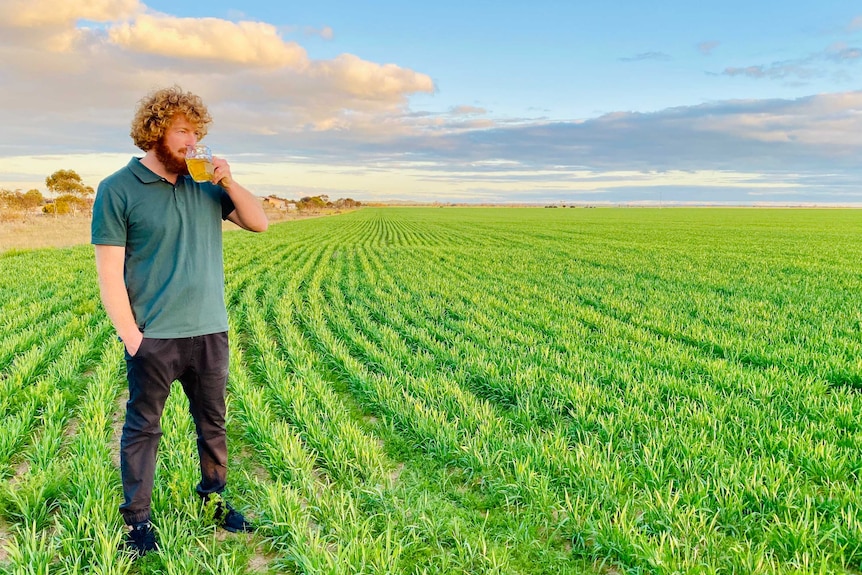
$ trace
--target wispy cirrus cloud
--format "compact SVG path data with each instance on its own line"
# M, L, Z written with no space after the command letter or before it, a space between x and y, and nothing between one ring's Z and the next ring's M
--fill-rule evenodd
M663 52L653 51L649 51L633 55L635 56L623 57L619 58L619 61L626 62L655 61L668 61L672 59L671 56Z
M462 106L453 107L450 112L454 115L464 116L469 115L482 115L487 114L488 111L484 108L480 107L465 105L460 105Z
M724 75L732 77L742 76L755 79L763 79L782 80L790 78L805 80L821 76L824 72L820 69L810 65L810 61L797 60L793 61L774 62L766 65L753 65L742 67L727 67L723 72Z
M317 28L308 26L304 27L303 31L306 36L316 36L321 38L325 40L332 40L334 37L334 32L332 28L328 26L325 26L321 28Z
M721 44L717 41L705 41L697 44L697 49L701 54L706 55L711 55L714 50Z
M862 60L862 48L847 43L843 41L834 43L820 51L795 58L767 63L759 63L740 66L728 66L722 71L723 75L733 77L746 77L754 79L761 79L806 82L816 78L821 78L829 76L842 76L847 66L854 65ZM854 19L846 28L846 32L852 33L858 30L862 30L862 15Z
M862 48L849 46L843 43L838 43L831 46L826 50L825 57L833 61L841 63L850 63L862 59Z
M842 44L835 44L820 52L801 58L774 62L766 64L759 64L737 67L732 66L724 68L722 75L733 77L745 77L756 79L809 81L816 78L820 78L837 73L835 65L841 66L852 65L862 60L862 49Z
M300 35L306 37L314 37L329 41L335 37L335 33L332 27L328 26L317 27L308 25L302 26L287 25L285 26L279 26L278 29L286 35Z

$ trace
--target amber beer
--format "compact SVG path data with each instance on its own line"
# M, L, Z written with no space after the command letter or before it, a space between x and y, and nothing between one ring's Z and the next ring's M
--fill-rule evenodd
M211 161L205 158L187 158L186 161L191 177L197 182L211 181L213 176L213 165Z
M196 182L212 181L214 170L211 151L207 146L200 145L188 146L186 154L186 161L189 173Z

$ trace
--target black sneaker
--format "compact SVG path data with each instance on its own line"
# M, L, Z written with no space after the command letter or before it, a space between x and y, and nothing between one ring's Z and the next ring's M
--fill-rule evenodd
M158 550L158 544L155 532L151 522L145 521L131 526L131 530L127 533L124 544L126 550L131 552L137 558L144 556L148 552Z
M254 531L254 527L241 513L237 511L228 503L224 501L217 501L215 511L213 516L216 522L223 528L228 531L233 533L244 532L249 533Z

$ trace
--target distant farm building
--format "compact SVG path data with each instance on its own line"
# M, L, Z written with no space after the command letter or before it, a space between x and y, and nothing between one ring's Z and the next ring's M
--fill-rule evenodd
M279 198L275 196L267 196L264 200L264 206L273 208L285 210L286 208L287 201L283 199Z
M297 207L295 202L270 195L263 199L264 206L282 211L295 211Z

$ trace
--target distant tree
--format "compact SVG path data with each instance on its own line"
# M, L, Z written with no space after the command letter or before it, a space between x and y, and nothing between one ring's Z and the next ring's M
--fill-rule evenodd
M339 198L335 203L335 207L340 208L349 209L358 207L361 205L359 201L354 200L351 198Z
M20 190L12 191L2 189L0 192L0 204L7 210L13 212L20 212L29 211L43 203L44 199L41 193L37 190L33 189L23 194Z
M326 202L319 196L312 197L304 197L300 199L297 203L297 208L300 210L316 211L326 207Z
M86 199L95 193L92 187L84 185L80 175L73 170L58 170L46 178L45 182L49 191L60 196L74 196L82 199Z
M58 199L48 201L42 208L43 213L53 215L62 215L69 214L71 210L70 206L68 202L62 201Z
M89 211L92 204L91 196L95 193L92 187L84 185L80 175L73 170L58 170L46 178L46 185L49 191L57 195L53 202L43 208L43 212L56 215L61 214L76 214Z
M41 192L37 189L32 189L23 194L23 198L26 209L31 209L40 206L44 203L44 198Z
M43 208L43 213L58 215L69 214L78 214L86 212L91 208L91 202L83 198L69 194L56 197L53 202L46 204Z

